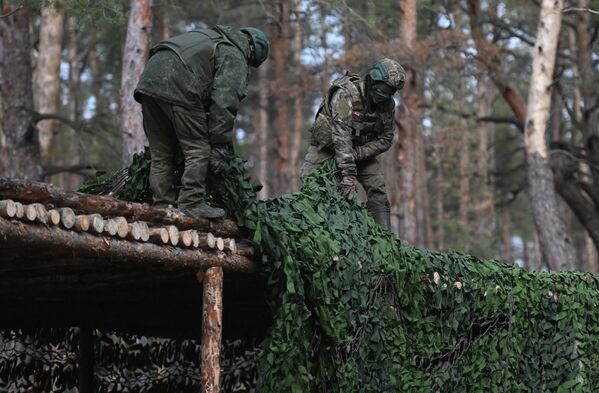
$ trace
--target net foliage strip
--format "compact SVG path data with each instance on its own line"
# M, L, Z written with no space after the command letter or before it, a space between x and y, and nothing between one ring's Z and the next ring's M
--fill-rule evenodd
M299 192L272 200L255 201L257 184L251 180L241 158L237 156L231 161L224 177L210 180L213 200L220 201L239 222L252 230L253 239L262 254L262 269L268 282L274 323L261 347L256 391L264 392L453 392L457 389L467 392L599 392L599 285L595 275L580 273L531 273L521 268L496 261L481 261L474 257L456 252L443 253L401 246L398 238L377 225L358 201L346 202L338 191L338 177L334 162L328 161L313 175L308 178ZM147 198L147 186L132 183L131 179L148 179L143 173L150 167L134 160L133 167L145 169L129 178L126 188ZM109 176L102 179L105 192L111 184Z

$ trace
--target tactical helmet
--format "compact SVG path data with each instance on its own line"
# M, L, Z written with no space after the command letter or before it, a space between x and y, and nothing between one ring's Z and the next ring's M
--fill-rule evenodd
M247 27L240 29L241 31L249 36L251 40L253 53L250 57L250 65L254 67L260 66L267 58L269 54L270 45L268 40L266 36L263 31L257 28L253 27Z
M369 69L368 74L373 82L383 82L388 85L397 90L403 89L406 75L404 68L396 61L388 58L383 58L378 61Z

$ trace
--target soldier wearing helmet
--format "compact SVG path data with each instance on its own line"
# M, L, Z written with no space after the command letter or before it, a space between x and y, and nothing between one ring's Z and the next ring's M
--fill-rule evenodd
M377 223L390 230L390 210L383 173L376 156L386 151L391 147L394 134L394 93L402 88L405 80L405 71L399 63L393 60L385 58L375 63L364 75L347 74L333 82L318 111L311 132L311 142L301 170L301 178L305 177L316 170L324 160L334 156L342 177L341 190L344 197L350 199L355 195L358 181L362 185L368 196L367 208Z
M206 180L208 169L218 174L222 172L232 150L232 144L234 120L241 100L246 96L249 71L249 66L258 67L269 55L269 41L261 30L251 27L239 29L227 26L219 25L211 29L194 30L162 41L150 50L150 57L134 93L135 99L142 104L145 131L149 141L151 155L150 186L153 192L154 206L165 207L173 204L193 216L212 218L224 217L224 210L209 205L206 201ZM177 164L182 161L184 165L178 197L175 188L175 171Z

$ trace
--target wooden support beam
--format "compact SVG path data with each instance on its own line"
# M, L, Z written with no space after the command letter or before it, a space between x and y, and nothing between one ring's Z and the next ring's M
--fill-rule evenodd
M205 274L201 277L203 286L202 332L201 343L201 393L220 393L220 350L222 335L222 302L223 272L221 267L212 267L206 270Z
M69 207L76 210L88 213L95 213L105 216L122 216L133 220L175 225L180 229L195 229L201 232L211 232L221 236L236 238L244 237L244 233L233 220L212 220L196 218L188 216L176 209L158 208L145 204L124 201L108 196L100 196L74 192L68 192L44 183L13 179L0 176L0 199L9 199L20 202L50 204L56 207Z
M93 393L94 391L93 385L94 375L94 333L93 329L86 327L79 328L79 350L77 354L78 366L78 371L79 393Z
M134 261L148 266L154 264L170 270L191 269L205 269L212 266L220 266L229 271L249 272L256 271L256 267L253 261L242 255L231 255L214 250L188 249L165 247L149 242L143 243L98 236L89 233L66 230L59 227L28 224L0 217L0 250L10 248L11 252L0 252L0 264L6 258L10 259L12 253L22 250L34 249L44 250L47 258L39 260L39 264L50 263L53 254L57 253L64 254L63 250L68 250L75 265L77 260L84 258L102 258L115 263L122 261ZM26 254L20 255L25 258Z

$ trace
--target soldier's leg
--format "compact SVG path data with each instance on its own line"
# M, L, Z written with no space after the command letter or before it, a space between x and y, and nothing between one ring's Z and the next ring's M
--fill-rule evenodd
M181 187L178 199L178 207L181 209L189 209L197 207L205 202L206 186L206 179L208 168L211 149L209 141L209 136L206 115L203 111L197 110L190 110L182 107L171 105L174 126L176 135L182 150L184 158L184 168L181 180Z
M321 150L318 147L310 145L304 158L304 162L302 165L300 172L300 178L302 181L308 176L317 170L324 161L329 158L333 156L332 153L325 152Z
M368 210L378 224L390 230L390 207L386 191L386 185L382 169L375 157L358 163L357 168L358 180L365 190L368 198L367 205Z
M162 106L159 101L149 96L144 96L142 103L143 123L145 132L149 142L149 146L151 154L151 165L149 181L153 194L153 205L161 207L165 207L168 205L174 205L176 200L174 188L174 164L177 146L178 144L173 127L168 115L164 112Z

